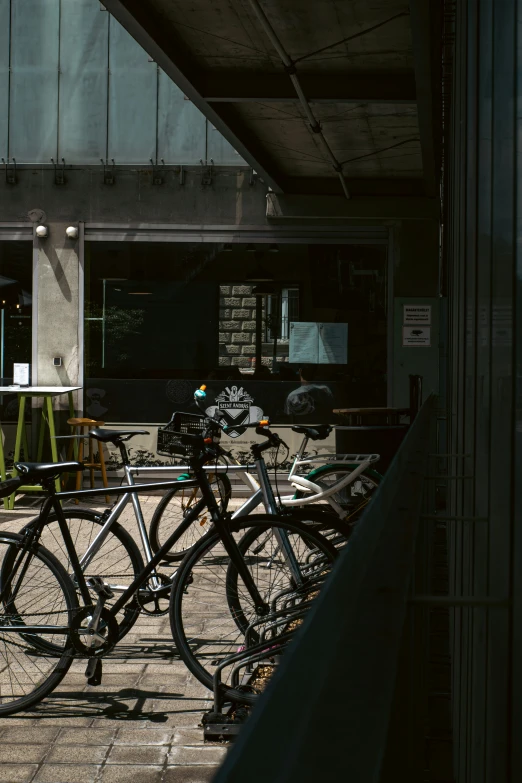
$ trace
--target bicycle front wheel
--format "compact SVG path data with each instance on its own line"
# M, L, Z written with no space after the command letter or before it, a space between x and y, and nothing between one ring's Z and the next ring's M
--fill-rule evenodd
M149 535L152 551L156 553L183 521L187 515L201 498L201 491L199 487L185 489L181 483L179 488L174 489L165 494L158 504L153 515L150 526ZM164 557L164 561L169 563L181 561L201 537L206 534L211 526L212 522L209 512L205 509L175 543L170 550ZM224 474L216 474L210 477L210 482L221 513L226 511L231 495L231 486L229 478Z
M16 534L0 533L0 716L10 715L29 708L40 701L57 687L69 669L74 655L68 631L70 622L79 606L73 584L64 569L55 557L42 546L32 547L30 551L25 550L23 537ZM54 626L57 630L63 628L63 633L50 633ZM42 626L42 631L34 630L34 626ZM33 626L30 632L26 630L28 626Z
M301 610L299 625L313 598L318 594L336 556L335 548L314 528L295 521L264 515L256 515L238 523L235 537L241 557L245 563L267 609L259 615L250 594L225 549L217 531L200 540L183 561L178 569L171 594L170 613L171 628L178 652L189 669L207 688L212 689L215 669L221 667L221 693L227 700L252 703L260 689L253 685L245 689L237 687L235 661L228 665L226 660L249 644L254 643L265 634L276 612L281 611L278 601L281 596L290 596L294 606ZM282 538L291 548L293 567L288 561L281 545ZM249 640L244 638L250 623L258 623ZM281 629L288 631L288 625L283 618ZM299 585L296 581L295 565L298 569Z
M103 541L93 547L92 554L83 571L86 581L92 576L100 576L114 593L114 597L107 600L105 606L109 609L144 568L143 559L136 543L130 534L117 522L113 522ZM82 559L93 545L105 522L104 516L88 510L76 510L65 508L64 515L78 558ZM41 532L40 543L58 559L75 583L73 571L56 515L52 513L47 518ZM116 617L119 628L119 639L123 638L136 621L140 611L136 601L132 601L121 610ZM93 604L97 603L97 594L91 589ZM30 523L38 525L39 517Z

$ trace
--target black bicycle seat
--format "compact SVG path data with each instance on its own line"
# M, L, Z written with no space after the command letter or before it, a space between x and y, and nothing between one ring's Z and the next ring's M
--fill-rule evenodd
M76 461L70 461L72 462L48 463L18 462L14 463L14 466L19 475L28 480L37 480L59 475L68 472L78 472L84 470L84 465Z
M293 426L292 429L293 431L304 435L310 439L315 441L325 439L332 431L332 426L324 424L313 427L301 426Z
M134 430L130 431L122 430L112 430L100 428L95 428L89 432L89 436L103 443L111 442L115 444L121 441L126 441L136 435L149 435L149 431L139 430Z

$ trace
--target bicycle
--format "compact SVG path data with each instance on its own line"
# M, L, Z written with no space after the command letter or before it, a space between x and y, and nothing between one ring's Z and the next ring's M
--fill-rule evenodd
M132 468L125 443L135 435L149 434L145 431L97 429L90 431L90 436L102 443L111 443L119 448L126 486L130 488L113 506L102 513L70 507L62 510L68 526L86 581L93 575L102 577L114 596L106 600L109 609L144 567L143 557L133 537L118 521L131 500L146 563L162 548L156 541L148 536L134 478L138 473L158 470L158 468ZM266 513L277 514L278 510L262 455L266 448L272 448L277 437L266 426L262 429L269 443L257 453L255 465L231 466L216 463L206 466L213 490L222 512L226 511L231 495L231 486L227 474L230 469L241 473L256 493L231 516L234 520L247 515L262 503ZM168 594L173 576L154 569L151 575L151 592L138 593L134 602L125 606L118 618L120 640L131 629L141 612L151 615L159 615L168 613ZM27 523L20 532L24 534L31 527L38 527L40 543L58 559L70 575L72 567L60 530L57 512L48 514L43 523L41 515ZM210 517L206 505L189 526L184 519L170 532L176 532L173 547L187 554L191 547L186 545L187 538L199 539L210 527ZM190 501L185 511L192 510L201 497L200 487L189 482L188 465L177 468L184 471L179 479L149 485L151 491L155 488L167 489L171 492L189 493ZM336 518L323 519L318 509L302 515L302 519L316 525L328 523L338 540L345 540L351 530ZM206 417L176 413L172 420L178 427L199 432ZM85 490L57 493L60 500L92 496L93 490ZM182 559L183 554L174 556L169 552L162 557L161 565L169 564ZM214 447L218 453L217 460L224 455L216 442ZM249 473L253 470L258 473L258 481ZM170 466L159 470L170 471ZM301 514L297 509L293 516ZM165 502L162 497L159 507Z
M330 425L292 427L293 431L303 434L303 440L293 462L288 478L297 491L292 495L275 498L265 466L256 457L256 471L259 478L258 482L247 473L245 477L253 494L231 515L233 519L249 514L262 503L268 513L279 514L290 508L304 519L308 516L315 516L326 511L325 507L316 505L326 501L330 510L345 524L337 525L336 533L345 538L349 536L352 528L380 483L382 476L370 467L380 458L378 454L358 455L347 455L331 454L309 457L305 456L308 440L324 440L333 429ZM162 497L153 514L149 529L149 539L153 551L157 552L166 538L183 520L196 498L190 492L186 498L184 487L176 486ZM187 529L177 542L179 548L168 553L164 560L170 563L178 562L186 555L203 532L196 526ZM313 470L306 476L299 476L297 471L301 466L323 461L327 463ZM263 451L269 448L276 449L286 445L276 433L269 433L270 443ZM196 402L202 407L205 390L203 386L195 394ZM231 462L231 469L237 470L240 466ZM226 432L226 424L217 422ZM330 516L330 525L336 526ZM230 460L231 454L223 452ZM313 503L314 510L309 509Z
M149 433L144 430L114 430L97 428L88 433L101 444L111 443L119 449L123 465L125 485L129 488L110 509L105 510L101 513L87 509L79 509L75 506L62 509L86 582L93 575L101 576L114 596L106 601L109 607L116 601L116 596L121 595L144 566L143 556L134 538L118 521L131 501L133 508L140 542L147 562L153 557L138 492L133 490L136 485L135 474L157 468L133 468L130 464L126 444L132 437ZM121 639L132 628L141 611L151 615L167 613L168 609L162 602L165 596L168 602L168 593L159 591L160 587L169 587L172 579L154 569L151 575L151 584L155 591L153 601L150 595L138 594L135 603L127 605L118 619ZM44 524L41 514L24 526L20 532L22 536L31 528L38 527L40 543L60 561L67 573L71 573L71 564L60 529L57 511L46 514ZM231 492L230 483L225 474L210 479L222 511L226 511ZM88 489L57 493L58 500L77 499L100 493ZM178 479L169 479L149 486L153 489L172 489L190 477L186 472ZM194 523L198 527L205 514L201 513ZM192 486L190 492L197 494L200 488ZM115 494L112 488L108 494ZM184 536L181 528L179 535Z
M0 657L4 657L4 665L0 667L0 715L12 714L33 705L52 691L65 675L75 655L89 658L86 674L91 685L101 682L101 659L112 650L120 637L117 618L119 612L133 603L141 589L142 595L155 593L150 577L179 533L174 533L109 609L106 605L114 594L99 576L92 576L87 584L60 502L64 498L78 496L75 492L56 492L54 482L62 473L82 470L80 463L16 463L19 477L0 483L0 498L10 495L23 483L41 483L47 494L41 513L41 525L30 524L23 535L5 534L0 536L3 547L0 572ZM208 687L212 687L214 670L222 658L231 654L244 634L245 623L269 618L273 594L290 586L308 598L310 581L310 553L320 560L322 571L327 571L336 558L336 550L316 529L291 518L281 519L266 515L259 515L233 523L220 509L204 468L205 463L219 455L210 438L180 433L179 453L184 452L189 458L194 477L188 483L201 487L202 497L187 516L185 523L188 528L206 506L214 524L178 571L172 585L158 587L157 593L170 592L170 618L175 643L182 658L196 676ZM39 543L38 534L52 508L55 512L73 574L73 581L58 560ZM194 614L191 602L195 592L205 595L206 605L219 629L218 639L207 626L204 637L194 647ZM85 490L85 494L126 494L165 488L170 482ZM232 676L221 681L220 692L223 698L252 704L256 695L236 688ZM33 620L45 616L45 624ZM209 574L213 589L208 593ZM97 595L95 604L91 591Z

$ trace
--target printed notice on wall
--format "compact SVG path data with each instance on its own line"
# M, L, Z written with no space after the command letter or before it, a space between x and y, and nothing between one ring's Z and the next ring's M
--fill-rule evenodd
M30 370L30 365L25 363L13 363L13 385L24 386L28 386L30 381L29 382Z
M431 327L403 327L402 334L403 337L402 342L403 347L431 347Z
M403 305L403 325L424 325L428 326L431 325L431 305Z
M290 329L289 363L337 364L347 364L348 337L348 325L335 323L297 322L291 322Z

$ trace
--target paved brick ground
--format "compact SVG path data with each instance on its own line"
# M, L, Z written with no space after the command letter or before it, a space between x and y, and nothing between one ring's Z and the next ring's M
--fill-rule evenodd
M74 664L59 689L33 711L0 720L0 783L160 783L207 783L226 752L226 746L203 743L200 723L203 712L210 708L209 692L190 675L178 657L172 642L168 616L152 617L141 615L133 629L104 662L103 683L98 687L87 686L84 674L85 660ZM36 511L19 510L13 513L0 511L0 529L17 531ZM142 501L147 522L158 499L151 497ZM133 530L132 511L121 520L129 530Z

